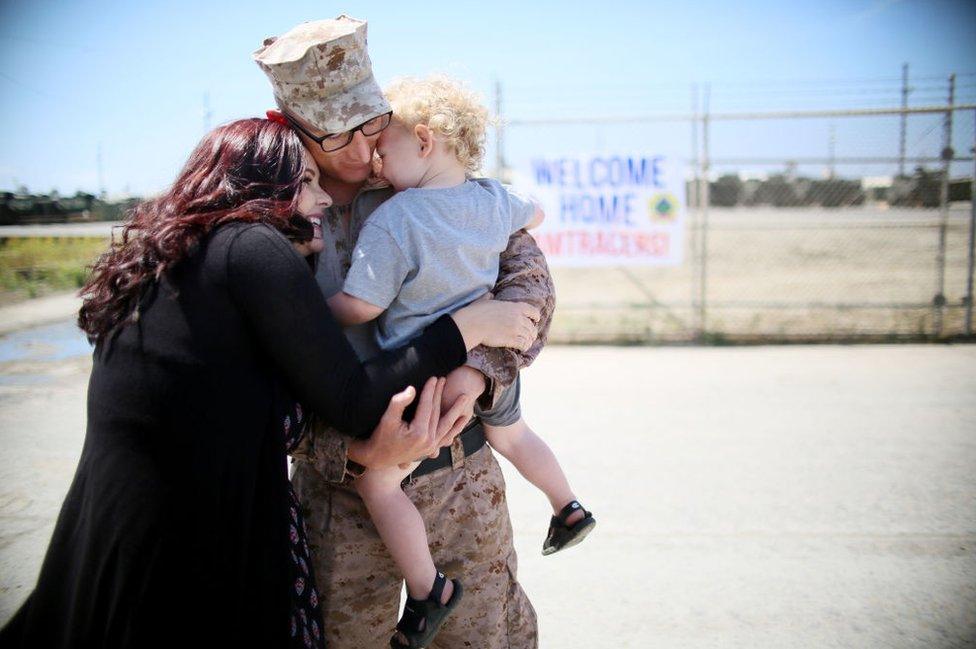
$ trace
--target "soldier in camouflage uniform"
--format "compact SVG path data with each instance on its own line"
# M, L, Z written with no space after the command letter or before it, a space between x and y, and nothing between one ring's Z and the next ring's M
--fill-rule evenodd
M335 20L306 23L276 39L268 39L254 57L272 82L279 107L299 132L321 168L323 188L334 197L322 228L326 246L318 261L316 277L326 297L341 290L358 233L369 214L393 193L390 188L374 185L369 179L376 136L369 127L390 110L373 78L366 48L366 23L341 16ZM502 474L488 445L468 445L477 426L475 421L435 460L426 460L403 487L423 517L435 564L465 583L465 599L443 626L431 647L438 649L461 647L530 649L538 646L535 612L517 580L517 566ZM365 649L388 646L397 618L402 579L350 481L363 470L356 462L357 441L319 424L295 457L294 486L302 502L314 558L328 643L332 649ZM545 343L554 304L554 291L544 257L531 236L523 231L514 235L502 255L496 298L527 302L541 310L539 338L527 352L481 347L469 353L468 367L456 371L448 378L481 394L480 404L486 408L515 380L519 368L532 361ZM346 335L364 358L378 352L369 324L349 328ZM423 472L424 463L444 467Z

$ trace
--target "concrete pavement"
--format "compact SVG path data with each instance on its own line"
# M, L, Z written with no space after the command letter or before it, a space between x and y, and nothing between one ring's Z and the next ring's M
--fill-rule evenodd
M745 348L644 348L550 347L524 375L523 404L528 422L553 446L579 496L598 518L597 530L579 547L544 559L539 551L549 516L544 499L503 462L520 561L519 576L539 612L543 648L866 647L928 648L973 646L976 627L976 346L749 347ZM71 480L83 438L88 359L76 357L54 361L24 359L0 365L0 570L0 621L7 618L32 587L61 500Z
M113 228L122 225L122 221L101 221L99 222L89 222L0 226L0 238L47 237L111 237Z
M749 348L551 348L524 375L525 413L533 428L551 442L579 496L600 518L595 534L576 550L544 559L538 555L546 514L541 497L513 474L509 491L521 562L520 577L540 612L545 647L972 647L976 635L976 347L918 346Z
M76 292L55 294L0 306L0 336L9 334L21 330L75 318L82 303Z

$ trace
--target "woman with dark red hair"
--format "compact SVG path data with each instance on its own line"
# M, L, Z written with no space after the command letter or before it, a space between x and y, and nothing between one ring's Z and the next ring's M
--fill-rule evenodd
M466 351L479 344L522 348L533 340L537 312L526 304L479 302L441 319L406 346L361 364L330 314L306 262L291 243L306 253L320 248L322 212L332 201L318 186L316 165L286 125L252 118L222 126L203 138L170 190L135 209L111 250L98 260L84 289L79 324L95 345L85 441L75 478L63 504L36 588L0 636L1 646L59 647L322 646L318 628L307 626L293 636L294 622L318 606L300 516L289 493L285 443L308 417L297 402L356 438L377 466L409 461L435 451L454 418L440 415L441 377L465 362ZM423 384L414 419L408 425L400 415Z

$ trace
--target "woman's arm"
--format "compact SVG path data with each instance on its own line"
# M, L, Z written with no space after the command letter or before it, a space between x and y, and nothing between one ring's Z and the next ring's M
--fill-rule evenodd
M311 274L285 238L268 226L256 225L239 230L229 245L227 260L227 275L229 291L254 332L257 343L283 374L298 398L330 424L356 437L366 437L371 433L395 393L410 385L417 389L431 376L444 376L466 359L466 345L461 331L450 317L442 317L404 347L384 353L366 363L360 362L333 317Z
M534 322L539 316L538 311L527 304L484 302L467 306L451 316L443 316L405 346L381 354L362 364L345 338L308 269L285 238L267 225L254 225L237 231L228 247L226 271L229 291L254 332L257 343L283 374L297 396L328 423L356 437L368 437L394 394L409 385L418 390L430 376L443 376L464 362L467 350L481 343L513 346L527 349L534 339Z
M313 415L306 433L292 455L312 465L328 483L346 483L360 476L365 469L384 468L411 461L423 456L438 453L445 437L454 434L454 418L444 421L445 411L440 411L439 426L424 428L422 436L417 428L420 421L416 415L408 426L402 419L403 410L409 405L413 394L404 392L394 395L386 412L368 439L350 438ZM436 390L443 390L445 381L441 380L430 398L430 406L440 408L440 403L434 403L441 395ZM448 415L467 405L455 403L447 409ZM425 392L429 387L432 381L428 381ZM422 393L420 399L424 399L426 393Z

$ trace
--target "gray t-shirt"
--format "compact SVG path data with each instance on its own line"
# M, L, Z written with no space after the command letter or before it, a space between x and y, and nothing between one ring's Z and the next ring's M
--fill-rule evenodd
M434 189L414 188L398 193L378 207L366 221L358 237L343 289L348 294L385 309L377 321L376 340L383 349L396 348L408 341L441 316L467 304L490 290L497 281L500 253L505 250L510 236L531 221L535 208L530 201L507 190L494 179L475 179L454 187Z

